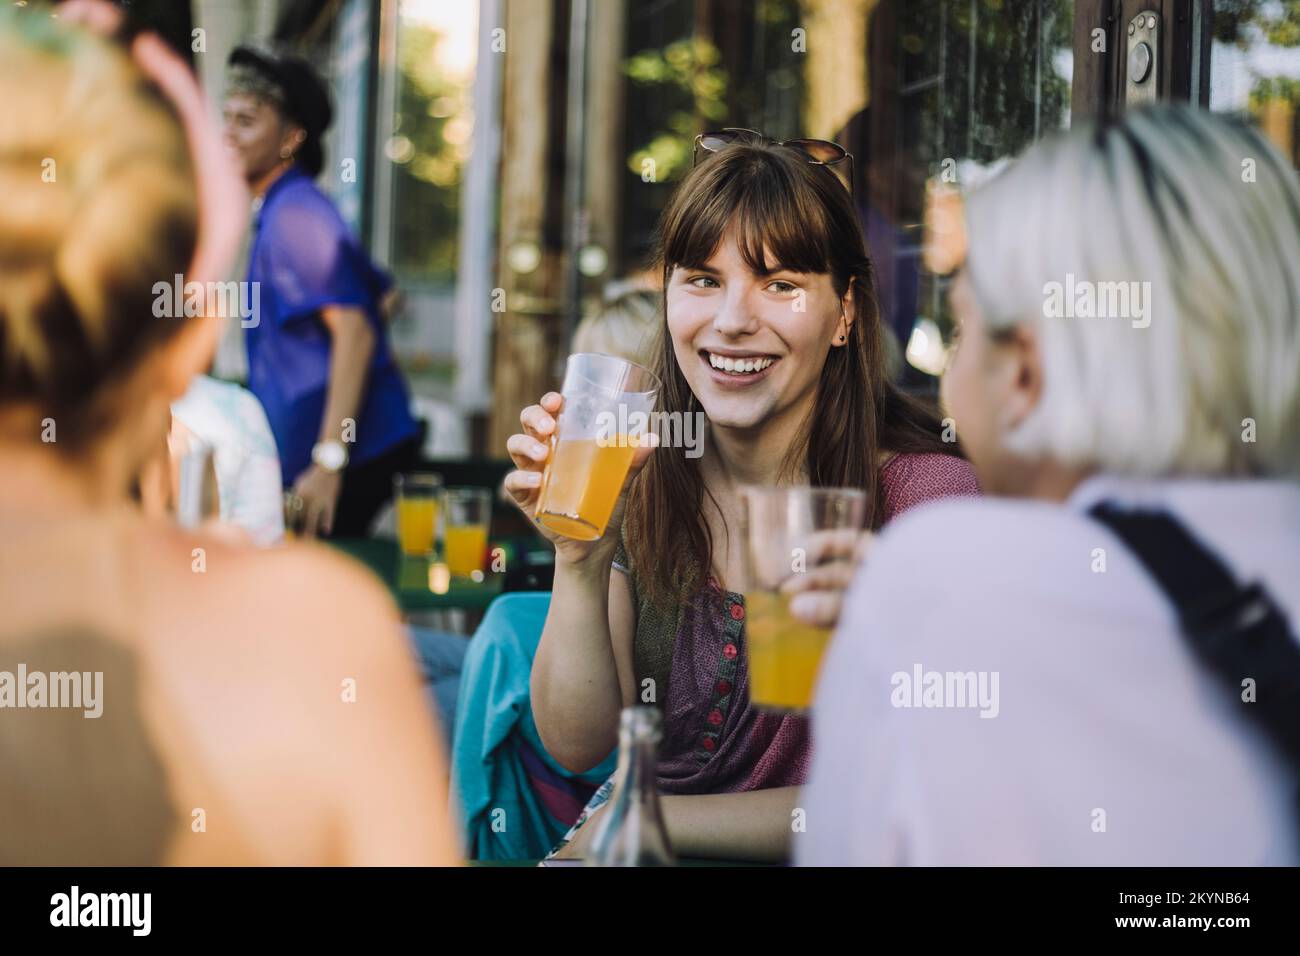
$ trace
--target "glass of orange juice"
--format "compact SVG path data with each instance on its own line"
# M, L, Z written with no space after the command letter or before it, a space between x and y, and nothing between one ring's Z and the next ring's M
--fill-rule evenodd
M285 491L283 495L284 527L286 540L291 540L301 537L306 518L305 502L302 497L291 491Z
M423 556L433 553L438 514L438 504L444 483L439 474L418 472L397 474L394 479L396 523L398 541L401 552L409 556Z
M859 489L796 487L774 488L747 487L741 490L746 643L751 701L758 707L771 710L799 712L810 707L821 661L831 636L830 629L805 624L792 616L789 607L790 596L781 592L781 585L792 576L813 569L831 552L824 544L828 533L861 530L865 517L865 493Z
M444 542L445 560L451 575L482 580L485 572L491 511L491 494L486 488L448 488L444 495Z
M579 540L596 540L602 536L620 494L639 440L649 431L650 416L661 385L655 375L640 366L617 357L591 353L580 353L569 356L562 391L563 401L556 429L551 439L551 455L544 474L537 509L537 521L554 532Z

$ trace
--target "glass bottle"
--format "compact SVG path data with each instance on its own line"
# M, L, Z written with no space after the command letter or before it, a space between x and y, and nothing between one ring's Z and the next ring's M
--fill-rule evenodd
M657 708L646 706L624 708L620 716L619 753L612 804L603 814L591 846L588 863L598 866L672 866L675 862L660 809L656 781L657 754L661 738L660 715Z

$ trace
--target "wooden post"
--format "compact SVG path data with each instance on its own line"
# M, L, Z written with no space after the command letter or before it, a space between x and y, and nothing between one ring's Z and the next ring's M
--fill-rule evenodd
M591 276L592 284L598 287L617 276L611 273L615 263L621 261L621 187L628 172L623 146L623 113L625 80L622 70L628 0L597 0L591 7L591 25L589 43L588 121L586 173L587 242L605 251L607 258L606 272L599 276Z
M548 196L562 185L552 179L549 160L552 147L553 78L552 59L556 5L554 0L510 0L505 7L506 46L503 89L498 284L487 307L495 309L504 304L505 312L495 312L495 334L493 346L493 399L485 454L504 458L506 438L519 430L519 412L557 384L553 375L560 275L559 251L547 238L554 230L548 220Z
M507 49L503 88L498 288L507 310L496 315L493 355L493 395L485 454L504 456L506 438L519 430L519 411L561 384L562 363L570 343L563 341L566 262L562 242L573 210L565 207L564 137L573 134L565 115L571 8L565 0L506 0ZM580 277L577 294L595 293L610 277L620 238L620 185L626 169L622 152L623 60L627 0L601 0L588 5L590 18L585 124L585 186L581 200L584 214L583 245L601 247L607 256L603 274Z
M1160 45L1155 79L1159 100L1189 100L1203 105L1208 104L1213 7L1211 0L1076 0L1072 116L1110 115L1124 110L1124 93L1127 76L1127 25L1141 11L1153 11L1160 19ZM1093 31L1104 30L1105 52L1096 52Z
M1071 118L1075 119L1109 115L1113 107L1116 70L1115 61L1125 55L1123 39L1116 25L1118 21L1117 5L1120 0L1076 0L1073 51L1073 72L1071 96Z
M866 48L868 23L877 0L810 0L806 4L807 49L818 54L806 56L806 120L804 134L814 138L830 138L867 104L868 91L867 74L871 58Z

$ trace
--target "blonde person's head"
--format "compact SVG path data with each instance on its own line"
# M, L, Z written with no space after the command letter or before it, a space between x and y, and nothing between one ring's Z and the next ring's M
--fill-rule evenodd
M1009 374L999 386L988 354L981 360L985 373L960 368L966 332L946 385L963 442L980 466L981 445L1004 450L1023 461L1048 460L1067 468L1133 475L1294 476L1300 473L1300 188L1295 171L1256 131L1234 121L1182 105L1134 110L1115 122L1077 125L1069 134L1036 147L969 198L969 256L962 280L978 312L985 343L1030 336L1042 385L1015 411ZM1123 283L1131 296L1121 314L1101 314L1124 302L1121 287L1104 283Z
M605 304L600 312L583 320L575 332L572 345L573 352L591 352L617 356L646 367L654 361L655 335L662 321L661 312L662 294L652 290L636 289L623 292Z
M184 326L184 320L154 317L154 285L188 271L195 250L197 223L195 179L184 130L173 108L119 46L36 11L0 11L0 102L4 102L4 120L0 124L0 409L8 438L25 435L37 442L45 420L53 421L56 450L74 453L123 418L141 413L136 394L125 387L140 371L143 359Z

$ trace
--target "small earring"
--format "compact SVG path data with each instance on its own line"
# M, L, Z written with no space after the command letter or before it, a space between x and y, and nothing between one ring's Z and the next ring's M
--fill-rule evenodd
M842 333L838 336L838 340L841 344L846 342L846 335Z

